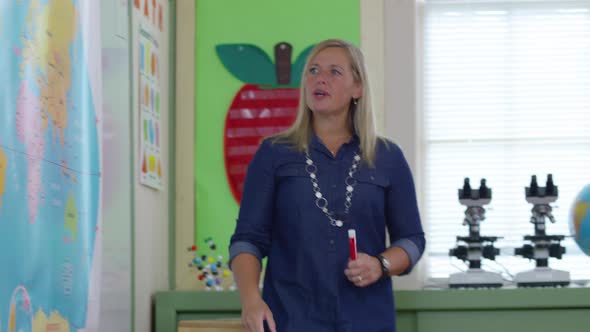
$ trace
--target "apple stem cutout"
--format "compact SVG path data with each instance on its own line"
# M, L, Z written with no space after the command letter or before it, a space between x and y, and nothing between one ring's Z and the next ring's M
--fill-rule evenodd
M273 63L268 54L258 47L250 44L222 44L216 46L217 55L226 69L236 78L244 83L240 90L236 93L226 115L224 131L224 154L225 168L229 186L236 201L240 203L247 168L263 138L285 130L292 125L296 117L299 100L299 87L305 62L313 46L309 46L300 53L294 63L291 62L292 46L286 42L278 42L274 48L275 63Z

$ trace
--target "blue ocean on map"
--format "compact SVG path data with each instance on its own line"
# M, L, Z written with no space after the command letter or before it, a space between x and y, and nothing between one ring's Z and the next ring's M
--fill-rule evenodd
M99 140L93 97L88 76L84 41L82 37L78 1L64 0L24 1L4 1L0 8L0 71L2 75L0 98L0 331L32 331L35 324L46 324L50 317L62 319L69 324L69 329L74 331L85 326L91 269L93 263L99 203L100 179Z

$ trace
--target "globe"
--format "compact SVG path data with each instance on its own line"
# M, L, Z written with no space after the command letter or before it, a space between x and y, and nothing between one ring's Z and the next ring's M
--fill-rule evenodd
M577 244L584 253L590 256L590 184L584 187L576 197L570 213L569 224L571 233L574 237L574 239Z

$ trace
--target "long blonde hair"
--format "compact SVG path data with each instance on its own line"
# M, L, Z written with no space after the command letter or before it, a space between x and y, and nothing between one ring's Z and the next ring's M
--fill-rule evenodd
M343 49L347 54L351 64L351 68L355 82L360 84L362 88L362 96L358 99L356 103L351 102L349 109L349 115L352 126L353 133L359 137L361 154L362 158L370 167L374 166L376 152L376 144L377 138L372 107L370 90L366 66L362 52L359 48L346 41L338 39L330 39L318 43L311 51L306 61L302 74L300 89L298 112L294 124L284 132L271 136L273 142L286 142L294 146L298 151L307 152L309 143L313 134L312 125L312 112L306 102L304 81L311 61L318 53L327 48L335 47Z

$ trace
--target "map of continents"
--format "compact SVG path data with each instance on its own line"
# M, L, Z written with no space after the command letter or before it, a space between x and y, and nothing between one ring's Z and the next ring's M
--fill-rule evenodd
M100 189L100 168L97 117L88 73L87 52L91 52L81 30L84 19L78 0L13 0L0 3L0 71L3 77L0 97L0 331L76 331L86 324L91 269L93 264Z

